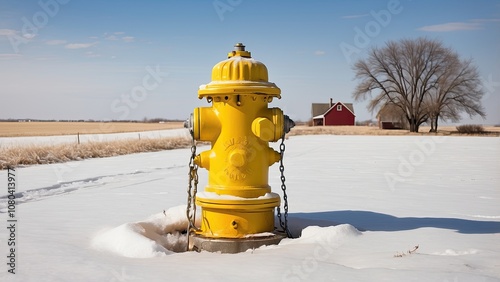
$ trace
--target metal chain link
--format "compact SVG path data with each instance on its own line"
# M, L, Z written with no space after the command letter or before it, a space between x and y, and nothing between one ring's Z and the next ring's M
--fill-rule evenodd
M285 150L285 146L284 142L285 138L285 133L284 133L281 140L280 149L280 164L279 168L281 176L280 175L281 183L281 189L283 193L284 207L284 220L282 220L280 206L277 207L277 216L279 220L280 225L283 230L287 235L288 238L293 238L291 233L288 228L288 202L287 197L285 180L283 159Z
M188 220L187 239L187 251L189 251L189 235L193 232L197 230L195 223L196 219L195 220L196 214L196 204L195 204L198 182L198 175L197 171L199 166L194 162L196 155L196 144L193 136L191 151L191 155L189 163L189 178L188 191L187 189L188 196L186 214Z

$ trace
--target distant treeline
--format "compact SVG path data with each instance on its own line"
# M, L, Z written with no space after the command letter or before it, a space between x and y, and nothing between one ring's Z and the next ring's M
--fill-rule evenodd
M150 123L173 122L183 122L184 120L175 119L155 118L145 118L141 120L97 120L91 119L85 120L81 119L77 120L72 120L58 119L60 120L52 119L0 119L0 122L111 122L118 123L116 122L125 123Z

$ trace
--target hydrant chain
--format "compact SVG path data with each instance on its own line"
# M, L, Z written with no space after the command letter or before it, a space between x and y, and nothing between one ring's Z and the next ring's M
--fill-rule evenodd
M188 189L187 194L188 192L188 198L186 211L186 215L188 220L187 233L187 250L189 251L190 247L189 240L189 236L191 232L198 231L195 224L196 218L195 220L196 214L196 207L195 203L197 190L198 180L198 175L197 171L198 167L194 160L196 156L196 143L193 137L191 151L191 155L189 163L189 180Z
M283 193L284 209L284 220L282 220L281 215L280 206L277 207L277 216L279 220L280 225L283 230L287 235L288 238L293 238L291 233L288 228L288 202L287 197L285 180L283 159L285 150L285 146L284 142L285 138L285 133L284 133L281 140L280 149L280 164L279 168L280 172L281 188Z

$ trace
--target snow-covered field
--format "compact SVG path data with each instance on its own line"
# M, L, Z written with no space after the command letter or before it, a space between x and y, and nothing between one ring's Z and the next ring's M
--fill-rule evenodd
M286 142L285 169L290 210L289 221L292 233L299 239L286 239L276 246L268 246L238 254L198 253L175 253L166 249L182 247L186 238L176 231L183 222L186 197L189 150L183 149L57 164L17 168L15 255L15 275L8 272L9 248L7 171L0 171L0 210L4 227L0 229L0 254L4 259L0 271L0 281L364 281L500 281L500 138L488 137L370 136L293 136ZM271 167L270 184L275 192L280 193L279 171L275 164ZM206 184L207 172L200 169L201 188ZM416 252L408 254L418 244Z
M187 129L168 129L166 130L161 130L138 132L112 133L104 134L90 134L70 135L44 136L12 137L0 137L0 147L6 146L4 147L23 145L47 145L67 143L77 143L79 137L80 143L92 142L111 141L127 139L152 138L177 137L189 137L189 133Z

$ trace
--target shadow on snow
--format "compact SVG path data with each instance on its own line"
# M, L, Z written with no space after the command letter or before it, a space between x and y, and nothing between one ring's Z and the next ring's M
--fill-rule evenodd
M291 213L289 220L291 226L296 225L294 229L306 227L298 225L313 225L324 226L347 223L352 225L361 231L401 231L428 227L455 230L460 233L467 234L483 234L500 233L500 221L489 221L473 220L454 218L411 217L397 217L390 215L368 211L348 210L340 211L316 212L308 213ZM307 223L299 220L294 224L295 219L306 219Z

